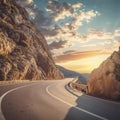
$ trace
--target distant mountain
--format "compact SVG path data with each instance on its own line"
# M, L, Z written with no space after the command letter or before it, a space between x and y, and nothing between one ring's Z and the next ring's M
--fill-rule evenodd
M78 77L79 82L81 82L83 84L87 84L87 78L88 74L81 74L77 72L70 70L67 69L61 66L57 65L57 68L63 73L65 78L71 78Z
M21 80L25 79L30 80L59 79L63 78L63 77L62 73L58 70L54 62L50 52L46 41L44 37L34 24L34 23L29 20L29 17L27 11L16 3L15 0L0 0L0 81L5 80Z
M120 49L119 47L119 51L112 52L114 53L100 65L97 69L93 70L89 78L88 79L88 88L87 93L93 95L93 96L97 96L99 97L115 100L119 100L120 102Z
M88 79L88 78L90 74L88 73L82 73L82 76L87 79Z

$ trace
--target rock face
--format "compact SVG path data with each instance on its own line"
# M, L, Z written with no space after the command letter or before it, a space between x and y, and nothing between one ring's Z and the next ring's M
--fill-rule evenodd
M59 79L63 78L63 76L61 72L57 69L53 60L50 52L49 51L47 43L45 39L41 33L32 22L28 19L29 17L25 9L16 4L15 0L0 0L0 80L14 80L21 79L19 80L26 79L34 80L41 79Z
M90 76L88 80L88 89L87 93L92 95L100 97L114 100L119 100L120 102L120 47L118 52L114 52L111 56L100 65L99 68L98 68L94 70L93 71Z

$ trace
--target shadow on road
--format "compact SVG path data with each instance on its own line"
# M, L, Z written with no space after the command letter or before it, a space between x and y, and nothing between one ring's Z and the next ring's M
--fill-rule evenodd
M63 119L66 120L104 120L104 119L105 118L113 120L120 120L120 114L119 112L120 104L117 104L107 101L93 97L84 95L83 95L79 97L77 97L76 101L76 105L75 107L71 107L68 112L65 118ZM99 119L99 115L101 117L103 117L103 119L100 118ZM95 115L97 115L98 115L98 116L98 117L94 116ZM91 115L93 113L94 115ZM88 113L89 112L91 113Z
M87 99L86 98L83 94L82 96L78 97L76 101L77 105L75 107L71 107L66 116L64 119L65 120L99 120L99 119L94 117L90 115L83 111L86 109L83 109L87 107L88 109L89 104L92 104L89 106L93 106L94 108L94 103L90 103L89 100L88 103L83 102Z

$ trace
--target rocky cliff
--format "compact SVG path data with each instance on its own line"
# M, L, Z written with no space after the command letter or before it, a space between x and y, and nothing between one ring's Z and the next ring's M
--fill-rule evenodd
M47 43L44 37L41 33L32 22L28 19L29 17L25 9L16 4L15 0L0 0L0 80L4 80L27 79L33 80L44 79L59 79L63 78L63 76L61 72L57 69L50 53L48 47Z
M119 47L119 51L116 52L116 51L106 60L99 66L100 67L94 70L93 71L90 76L88 80L88 89L87 93L92 95L100 97L114 100L119 100L120 102L120 49Z

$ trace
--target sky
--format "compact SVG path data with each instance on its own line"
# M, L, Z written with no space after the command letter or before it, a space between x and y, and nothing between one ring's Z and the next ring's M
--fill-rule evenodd
M100 65L104 60L110 56L112 52L118 50L118 49L120 45L120 0L17 0L18 4L22 5L28 12L30 18L37 26L46 38L48 44L54 59L56 63L57 64L69 69L80 72L81 73L89 73L94 69Z

